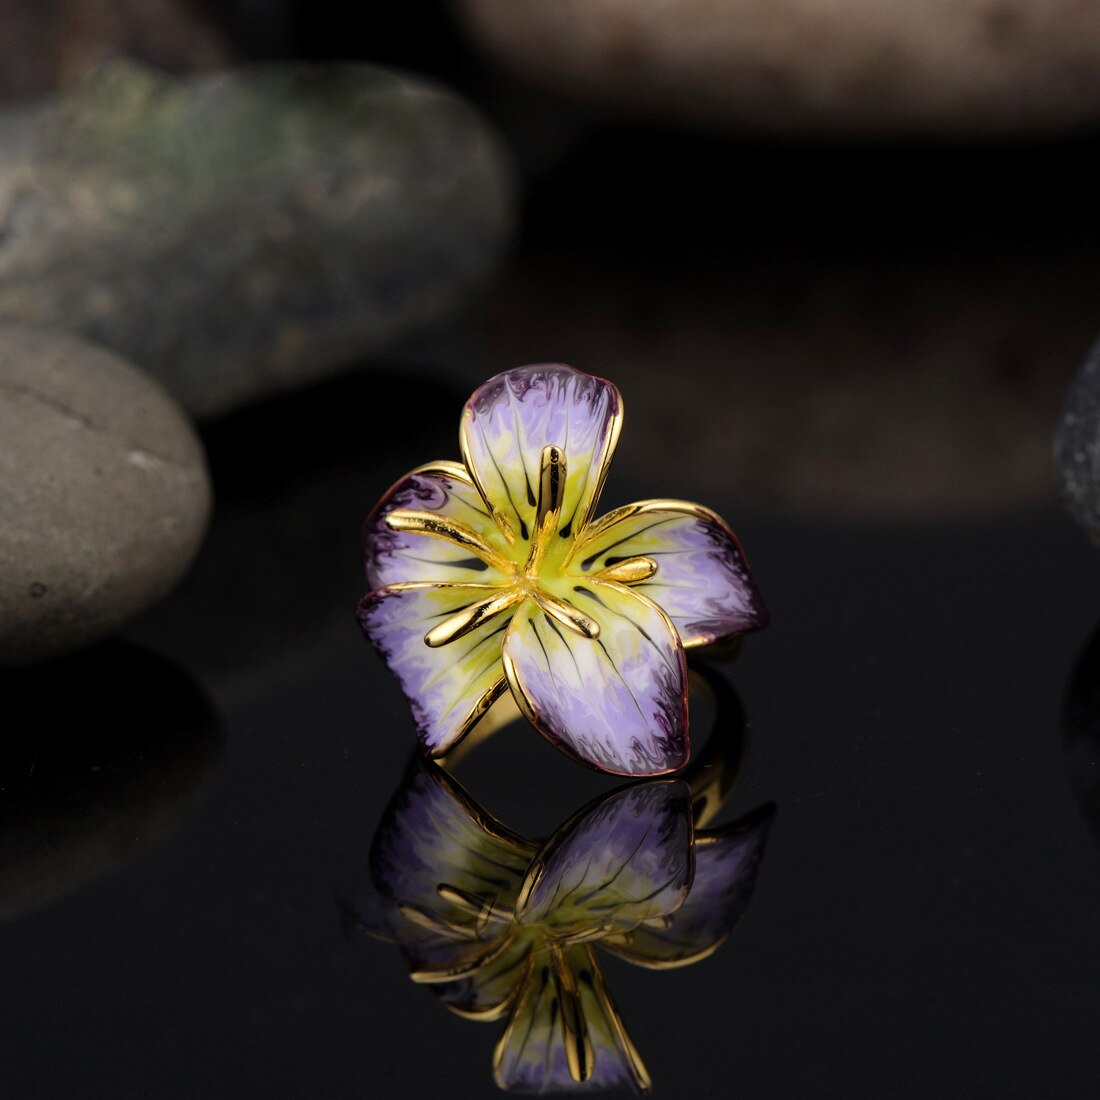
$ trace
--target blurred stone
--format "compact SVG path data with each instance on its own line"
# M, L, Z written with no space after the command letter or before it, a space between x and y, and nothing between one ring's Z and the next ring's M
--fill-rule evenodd
M1070 386L1055 435L1054 454L1063 500L1068 511L1096 543L1100 543L1100 343L1097 343Z
M171 589L189 565L203 538L210 510L211 494L202 448L187 418L158 386L113 355L68 336L0 325L0 572L0 665L20 665L69 652L108 636Z
M209 22L197 5L186 0L6 0L0 7L0 41L5 45L0 55L0 101L23 98L73 86L93 66L121 57L142 61L176 74L222 68L229 64L234 54L223 34Z
M1069 0L930 0L885 4L872 0L824 4L817 0L655 0L565 0L543 4L518 4L511 0L452 0L476 40L518 74L545 82L578 99L696 125L777 132L848 133L1010 134L1088 126L1100 119L1100 5Z
M447 322L495 271L513 226L513 183L510 159L493 131L468 105L444 89L370 66L269 67L179 82L119 63L99 71L72 94L33 119L19 149L0 150L0 320L68 328L121 353L152 374L196 414L216 414L263 394L311 381L362 360L394 340Z
M446 340L414 348L417 357L438 363L470 387L494 373L536 358L564 362L614 381L623 393L626 422L605 496L610 507L622 475L635 478L654 495L700 500L717 508L737 528L736 506L776 509L829 519L872 517L911 520L1010 513L1055 503L1049 441L1067 380L1095 328L1095 255L1089 252L1014 255L1003 251L931 257L906 249L903 262L875 250L866 258L823 257L762 248L689 266L674 254L604 247L600 264L578 263L566 240L550 255L530 256L491 300Z

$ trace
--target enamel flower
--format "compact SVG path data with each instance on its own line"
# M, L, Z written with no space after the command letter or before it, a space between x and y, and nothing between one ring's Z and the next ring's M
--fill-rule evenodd
M650 500L621 507L591 522L622 424L621 396L611 383L562 365L535 365L504 372L477 389L464 408L459 434L463 464L439 460L418 468L395 484L367 518L363 531L364 568L371 591L359 605L359 621L408 696L426 753L437 758L452 749L509 686L524 714L549 741L589 766L621 775L657 775L680 768L689 759L685 651L765 626L766 611L737 539L718 516L699 505L673 500Z

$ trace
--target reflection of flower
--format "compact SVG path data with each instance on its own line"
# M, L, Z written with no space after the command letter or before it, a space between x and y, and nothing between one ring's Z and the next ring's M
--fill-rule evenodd
M371 849L373 890L352 904L353 915L370 931L396 942L408 960L413 981L429 984L452 1011L477 1020L509 1019L494 1055L494 1073L499 1087L520 1091L556 1091L583 1084L595 1088L648 1089L649 1077L614 1008L591 945L596 943L639 965L658 968L686 965L706 957L722 943L748 904L774 810L769 805L730 826L693 833L691 788L680 779L651 780L615 791L578 812L541 846L517 835L487 815L438 765L418 759L390 805Z
M372 590L358 611L364 629L403 685L430 755L441 756L470 730L509 685L524 713L548 740L591 766L619 774L653 775L677 769L688 757L684 650L765 626L767 614L735 536L715 514L695 504L655 499L620 508L589 523L618 438L622 417L619 393L612 384L564 366L523 367L497 376L476 391L465 406L459 435L464 463L437 462L418 468L394 485L364 523L364 569Z

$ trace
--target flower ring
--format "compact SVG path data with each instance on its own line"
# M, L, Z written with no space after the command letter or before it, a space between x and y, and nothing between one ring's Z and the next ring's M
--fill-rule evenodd
M501 373L480 387L465 405L460 426L461 464L442 460L417 468L392 487L364 522L362 545L369 593L358 606L361 625L396 677L410 702L424 749L433 758L452 750L509 686L523 714L552 743L582 762L606 772L634 776L662 774L684 766L689 756L685 651L766 626L766 611L737 539L717 515L699 505L675 500L650 500L621 507L590 523L621 428L623 407L615 385L563 365L533 365Z

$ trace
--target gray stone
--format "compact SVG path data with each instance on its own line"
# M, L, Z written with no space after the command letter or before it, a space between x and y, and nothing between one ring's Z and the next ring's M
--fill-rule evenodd
M0 118L0 187L0 320L70 329L124 355L156 377L195 414L214 415L266 393L299 385L354 364L400 338L447 322L494 272L510 234L514 205L512 163L495 133L466 103L441 88L370 66L268 67L179 81L122 62L99 70L70 95L30 117Z
M1055 435L1054 457L1064 503L1071 515L1090 535L1094 542L1100 543L1100 342L1097 342L1070 386Z
M809 133L930 133L1002 134L1090 126L1100 119L1100 4L1075 0L914 0L908 3L859 0L825 3L820 0L563 0L554 3L519 4L512 0L453 0L475 38L518 75L550 85L574 97L652 117L657 114L695 125Z
M113 355L69 336L0 325L0 665L18 665L69 652L109 635L170 590L189 565L205 533L211 504L211 491L201 444L185 415L157 385Z

